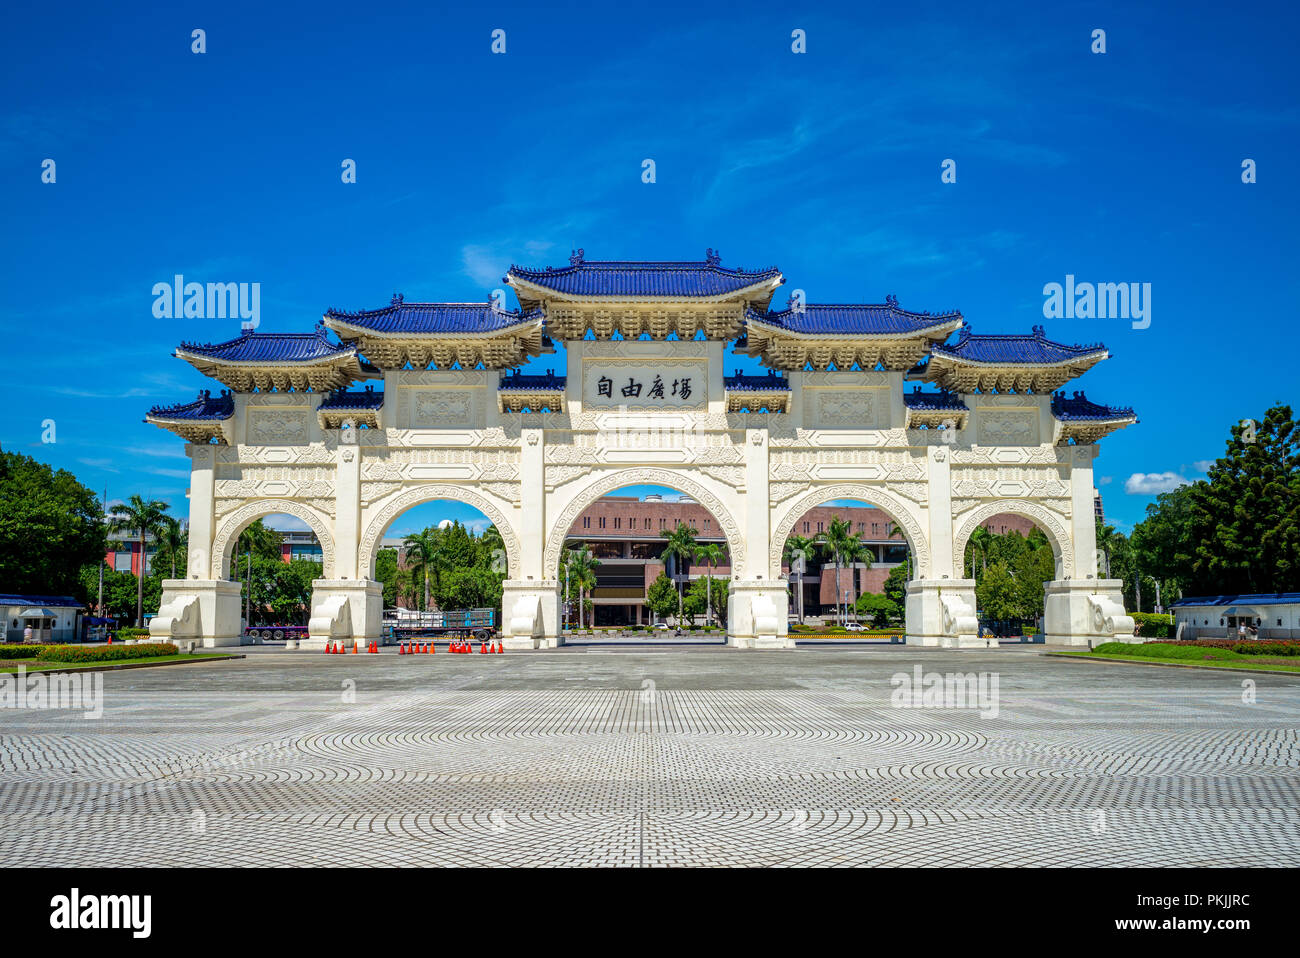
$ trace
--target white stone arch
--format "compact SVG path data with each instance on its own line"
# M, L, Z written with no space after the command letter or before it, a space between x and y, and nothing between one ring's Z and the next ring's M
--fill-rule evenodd
M581 512L601 497L625 486L646 484L668 486L690 495L717 519L727 540L732 578L738 577L745 561L745 542L739 525L720 497L709 487L681 472L667 468L631 468L603 474L581 489L562 511L548 534L544 558L543 574L548 577L556 574L568 532Z
M487 516L500 532L506 553L507 577L510 569L515 568L520 560L520 540L517 531L506 515L495 503L471 488L455 485L434 483L414 486L398 493L386 503L367 525L359 543L357 573L366 578L374 578L374 564L378 551L378 544L385 530L399 515L411 508L426 502L441 499L457 501L477 508Z
M240 533L255 520L273 514L289 514L306 522L315 534L322 547L322 578L332 578L335 561L335 550L330 518L299 502L283 499L252 500L221 519L213 541L211 556L211 573L213 579L226 579L230 573L231 554Z
M796 522L809 510L832 500L841 499L857 499L878 507L902 527L915 558L914 578L924 579L932 576L932 562L930 544L920 519L913 511L914 507L886 492L883 488L861 483L843 483L835 485L816 487L793 501L778 521L773 524L769 552L769 576L775 578L780 577L784 545Z
M1045 532L1052 546L1057 567L1056 576L1060 579L1073 577L1075 565L1073 542L1062 517L1031 501L1019 499L988 502L960 516L954 524L956 528L953 545L953 560L959 571L964 571L966 547L974 530L990 518L1000 514L1014 514L1029 519Z

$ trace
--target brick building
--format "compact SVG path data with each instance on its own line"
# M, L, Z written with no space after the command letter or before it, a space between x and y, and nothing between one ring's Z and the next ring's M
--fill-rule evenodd
M651 495L643 499L627 496L605 496L581 513L570 530L571 544L585 542L602 564L596 570L597 584L591 596L597 626L650 623L653 617L644 604L647 589L666 568L662 553L665 543L661 533L683 522L695 529L697 543L714 543L726 550L726 538L708 509L686 496L673 498ZM795 525L792 533L814 539L826 530L834 517L849 521L874 552L870 569L863 563L841 568L839 589L857 594L882 591L888 572L908 559L907 542L888 515L877 508L859 505L826 505L809 510ZM802 578L805 615L818 616L834 611L837 585L834 564L828 559L810 561ZM994 534L1016 530L1026 535L1033 524L1018 515L996 515L983 524ZM686 561L670 573L675 580L684 583L710 573L709 569ZM711 571L714 576L728 577L731 570L725 559ZM569 594L576 610L576 589ZM791 615L799 607L791 601ZM783 572L789 573L788 563L783 565ZM791 588L798 588L792 575Z

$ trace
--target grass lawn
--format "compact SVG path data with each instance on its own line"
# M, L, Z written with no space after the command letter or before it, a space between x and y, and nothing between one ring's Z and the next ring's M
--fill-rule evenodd
M1047 654L1067 656L1111 662L1129 662L1201 668L1226 668L1242 670L1300 673L1300 659L1293 656L1275 656L1247 655L1221 649L1197 648L1195 652L1208 654L1194 656L1186 654L1150 654L1150 648L1145 646L1128 646L1135 649L1147 649L1147 654L1127 653L1117 654L1095 650L1067 651L1054 651Z
M156 656L105 661L72 663L39 661L34 659L20 659L0 660L0 672L17 672L19 666L26 666L27 673L50 670L87 669L111 669L119 666L142 664L155 665L228 658L230 653L213 653L179 654L168 656Z

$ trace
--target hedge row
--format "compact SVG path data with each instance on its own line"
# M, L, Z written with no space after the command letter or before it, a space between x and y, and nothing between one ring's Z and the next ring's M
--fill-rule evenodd
M1292 640L1247 640L1225 639L1198 639L1179 642L1154 644L1229 650L1240 654L1255 655L1294 656L1300 655L1300 641Z
M116 629L115 636L120 639L128 639L147 638L151 635L147 628L140 628L129 627L125 628Z
M0 660L29 658L45 662L80 663L169 656L178 654L178 647L171 643L152 643L148 644L99 646L55 645L0 645Z
M1235 658L1232 650L1193 646L1187 643L1173 643L1157 642L1140 644L1136 643L1109 642L1097 646L1093 651L1104 655L1121 656L1133 656L1174 659L1201 660L1223 660Z

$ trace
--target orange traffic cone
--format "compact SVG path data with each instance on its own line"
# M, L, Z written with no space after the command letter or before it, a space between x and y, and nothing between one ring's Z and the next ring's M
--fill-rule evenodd
M358 654L358 642L354 639L352 646L352 654Z
M405 655L405 643L399 642L399 655Z
M429 654L434 654L436 650L436 643L431 642L430 647Z
M496 651L497 654L503 654L503 648L502 643L498 640Z

